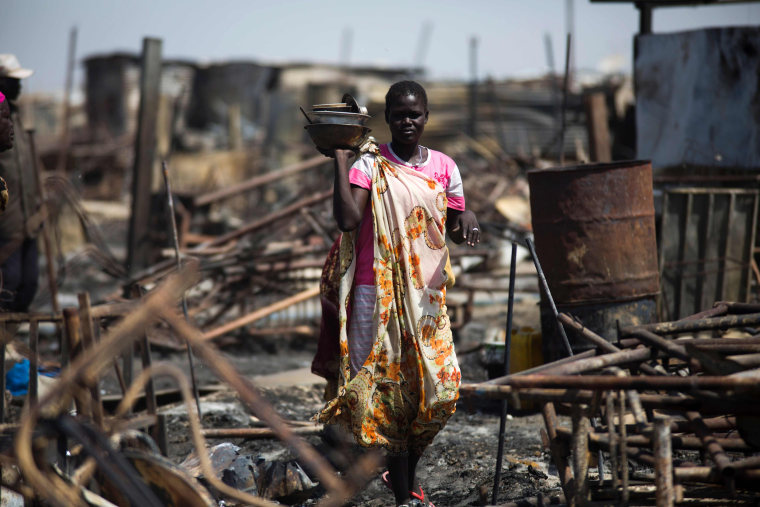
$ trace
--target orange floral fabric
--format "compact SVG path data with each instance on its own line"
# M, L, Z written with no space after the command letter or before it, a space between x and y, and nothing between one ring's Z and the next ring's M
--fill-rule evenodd
M340 248L340 266L341 278L339 291L340 363L338 396L329 401L316 418L323 423L339 422L350 428L359 445L384 447L391 453L422 452L455 411L461 375L454 349L449 319L446 312L446 292L448 251L445 240L446 195L439 183L423 174L387 160L373 147L375 159L370 199L374 226L374 271L377 296L374 313L375 339L369 356L359 372L351 379L347 335L348 309L355 267L355 233L344 233Z

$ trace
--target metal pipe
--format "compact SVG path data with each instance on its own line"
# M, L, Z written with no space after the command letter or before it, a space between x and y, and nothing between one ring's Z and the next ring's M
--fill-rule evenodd
M693 411L689 411L685 414L692 424L695 435L700 439L705 449L717 466L722 476L729 481L737 474L723 448L706 425L702 422L702 418L699 412Z
M621 336L630 336L634 335L635 331L643 330L660 335L663 334L676 334L719 329L727 329L739 327L755 326L760 324L760 312L745 314L737 314L720 317L694 320L667 322L637 326L626 327L621 330Z
M558 318L558 312L545 276L540 264L533 242L527 237L525 241L530 253L537 271L540 282L555 319L555 322ZM568 356L572 356L573 352L563 326L557 321L557 327L562 339L563 344L566 350Z
M162 161L162 170L167 197L169 216L177 269L181 269L181 258L179 248L178 232L177 227L174 207L174 203L166 161ZM193 355L190 343L186 341L186 348L193 392L199 419L202 423L202 414L198 388L195 372ZM182 308L185 319L189 321L186 294L182 293ZM146 339L144 347L149 347Z
M515 389L528 388L556 388L602 390L614 389L657 390L687 392L702 389L727 390L743 390L754 392L760 390L756 376L739 377L735 376L691 376L687 377L665 376L637 376L615 377L607 375L528 375L524 376L512 376L504 381L502 385L487 384L483 383L470 385L470 390L482 392L490 390L497 391L505 386L510 386Z
M619 352L622 350L599 335L584 326L579 322L575 320L570 316L561 312L558 316L559 321L564 325L566 325L572 329L581 337L585 339L599 348L607 352ZM639 369L650 375L661 375L656 369L647 364L640 364Z
M517 245L513 241L511 252L510 277L509 285L508 306L506 330L505 343L505 352L503 366L503 373L505 377L509 375L510 365L511 339L512 334L515 280L516 270L516 253ZM499 432L498 447L492 494L492 503L496 504L497 500L501 471L504 446L505 429L508 405L507 399L505 397L501 403L500 423Z

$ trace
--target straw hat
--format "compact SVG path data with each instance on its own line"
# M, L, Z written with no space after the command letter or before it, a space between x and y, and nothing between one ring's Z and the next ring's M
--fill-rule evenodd
M18 79L23 79L27 78L33 74L33 70L22 68L18 58L12 54L0 54L0 77L6 77Z

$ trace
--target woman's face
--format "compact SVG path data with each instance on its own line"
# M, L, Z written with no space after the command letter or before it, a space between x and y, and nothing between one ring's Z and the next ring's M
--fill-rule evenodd
M393 140L398 143L403 144L417 144L423 132L428 119L428 112L421 98L414 95L408 95L394 99L391 103L386 117Z
M14 131L11 119L9 104L7 100L0 102L0 151L5 151L10 149L13 147L14 137Z

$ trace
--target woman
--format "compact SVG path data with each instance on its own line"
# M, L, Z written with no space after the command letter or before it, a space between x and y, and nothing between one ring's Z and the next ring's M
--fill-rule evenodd
M425 90L417 82L405 81L394 84L387 93L385 115L393 142L380 146L370 142L352 165L353 151L335 149L334 214L342 235L335 274L339 279L337 295L340 360L337 397L331 399L317 417L322 422L341 422L350 428L359 445L384 447L388 452L388 473L382 476L393 491L398 506L416 499L430 506L416 480L416 467L423 451L455 410L461 376L455 354L445 302L446 283L451 281L445 232L457 243L465 242L473 247L481 236L475 214L465 208L461 177L455 163L447 156L418 144L429 115Z

